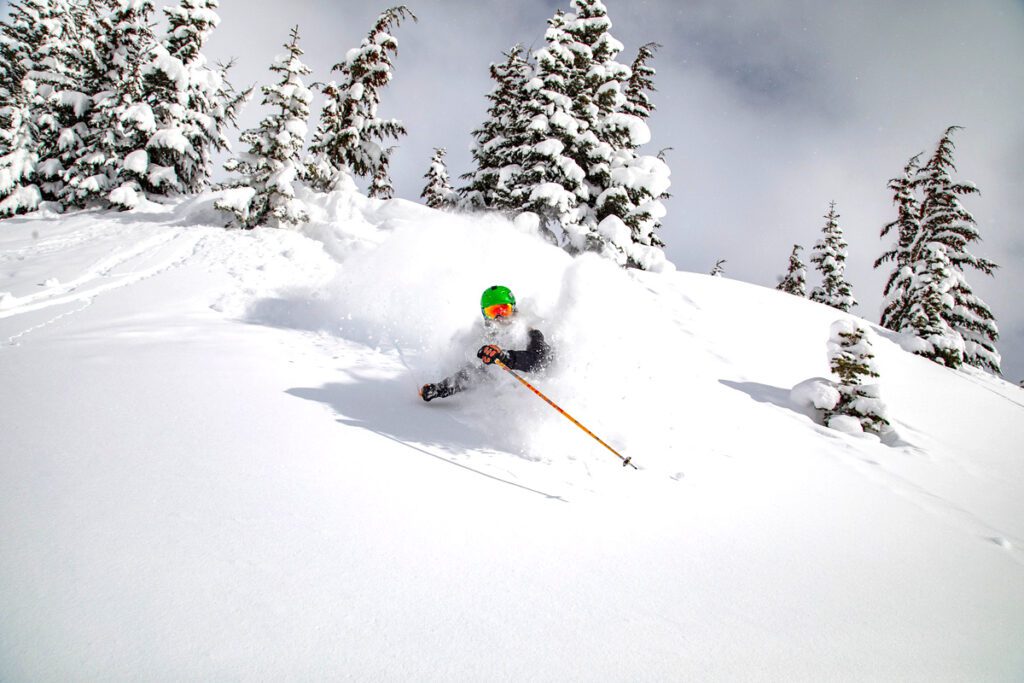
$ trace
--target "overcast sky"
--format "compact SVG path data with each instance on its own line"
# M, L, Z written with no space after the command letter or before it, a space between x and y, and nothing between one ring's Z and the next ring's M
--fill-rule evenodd
M835 200L849 248L847 276L861 305L853 312L877 322L884 273L870 266L887 245L878 238L881 227L895 216L886 184L916 152L931 152L947 125L965 126L956 136L958 179L975 182L982 193L966 199L984 239L973 251L1001 265L994 278L968 272L968 281L992 308L1000 325L1004 376L1015 382L1024 378L1024 235L1024 0L861 0L842 2L798 0L606 0L615 35L626 47L619 61L630 62L641 44L653 41L663 46L652 65L658 70L649 154L666 147L674 185L662 231L668 257L682 270L708 273L717 259L726 259L725 276L771 287L785 270L792 244L802 244L806 263L831 199ZM445 145L453 177L469 169L470 130L482 123L491 86L486 69L515 43L540 47L548 18L559 8L571 11L570 0L407 0L418 19L395 30L399 45L394 82L384 91L381 115L402 119L409 131L392 158L397 196L417 201L433 147ZM207 46L210 59L238 58L233 80L240 84L267 84L271 60L281 52L291 26L299 24L311 81L332 79L329 69L365 36L377 14L389 4L354 0L221 0L222 24ZM242 127L252 127L264 114L257 96L242 115Z

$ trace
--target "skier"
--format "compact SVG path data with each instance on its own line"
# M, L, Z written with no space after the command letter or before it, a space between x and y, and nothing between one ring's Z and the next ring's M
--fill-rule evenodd
M425 384L418 392L425 402L449 396L477 384L487 377L487 367L497 360L513 370L530 372L542 369L552 361L552 351L540 331L526 324L518 317L515 297L508 287L495 285L484 290L480 303L483 320L482 338L486 342L475 355L483 364L468 363L452 375L436 383ZM525 350L503 350L501 346L520 341L525 334L529 340Z

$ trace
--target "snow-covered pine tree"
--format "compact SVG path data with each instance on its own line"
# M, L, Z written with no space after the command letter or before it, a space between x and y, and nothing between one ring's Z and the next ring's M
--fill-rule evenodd
M101 7L97 2L78 3L73 0L63 0L59 3L52 1L61 13L63 26L61 38L36 78L42 94L48 82L51 92L45 102L53 121L57 122L56 133L56 146L41 162L39 167L43 181L44 196L51 196L63 207L67 206L64 192L69 169L80 156L91 133L89 122L95 89L89 78L91 67L95 64L94 37Z
M352 176L345 160L345 155L342 145L343 139L342 134L348 127L342 116L342 107L347 100L341 87L335 81L319 84L324 100L318 124L313 136L306 159L306 176L308 185L317 191L330 192L348 185L352 180Z
M797 296L802 297L806 297L806 265L800 260L799 253L802 248L799 244L794 244L790 255L787 273L781 279L776 289Z
M811 300L831 306L846 313L857 303L852 294L850 285L845 279L845 262L847 255L847 244L843 238L843 232L838 223L839 216L835 210L835 202L833 201L826 217L826 223L822 231L824 237L815 244L811 259L822 276L822 283L813 289L810 296Z
M717 260L714 266L710 272L710 275L714 277L724 277L724 264L726 261L725 259L721 259Z
M83 66L87 59L83 51L90 49L90 42L84 31L88 24L84 14L85 7L73 5L69 0L23 0L18 13L12 12L12 19L26 21L29 25L21 32L25 39L23 86L29 94L31 119L29 126L35 128L34 141L39 162L35 165L35 182L44 200L57 201L62 190L64 173L82 145L82 140L88 133L86 121L91 101L87 93L83 91Z
M890 249L881 255L874 263L875 269L887 262L893 262L893 267L884 287L880 324L889 329L900 332L906 324L909 307L909 291L913 285L913 252L920 233L920 204L915 193L920 155L916 155L908 161L901 176L890 179L888 186L893 192L893 201L897 208L897 218L882 228L881 237L885 237L892 229L896 228L896 240Z
M475 169L461 177L469 183L459 190L462 204L471 209L485 208L511 211L520 210L523 198L511 195L510 189L516 186L517 176L522 172L523 146L530 121L523 116L526 98L525 88L532 75L532 68L523 56L522 45L515 45L506 54L504 63L490 65L490 77L496 84L487 97L491 104L487 112L488 117L481 127L473 131L472 157Z
M378 162L375 166L373 175L370 183L367 189L368 196L372 198L387 199L391 199L394 195L394 187L389 172L389 161L395 146L389 146L380 149L381 153Z
M124 208L135 206L140 198L137 184L128 180L123 173L127 157L143 148L155 128L150 109L143 102L143 66L148 60L155 40L149 23L153 6L152 0L113 0L111 8L97 19L93 47L94 59L86 73L94 91L88 122L89 131L65 176L65 184L61 196L67 206L84 206L97 199L104 199Z
M916 340L908 347L915 353L951 368L959 368L963 362L965 346L963 338L947 321L944 314L950 306L951 300L949 294L959 274L953 266L943 245L927 241L914 251L919 255L913 264L912 285L907 292L907 310L900 332L911 332Z
M383 141L407 134L403 125L398 119L380 119L377 112L380 100L379 90L388 84L393 76L392 54L397 53L398 43L390 31L407 18L417 19L406 6L395 6L384 11L359 47L349 51L344 61L334 66L331 71L339 71L342 77L340 85L332 82L324 85L325 105L306 160L311 188L325 192L337 188L346 173L371 178L369 193L371 197L389 198L392 192L389 174L390 157L393 147L382 146Z
M33 211L39 206L42 196L35 177L39 156L39 143L42 133L34 114L35 82L25 80L28 65L40 36L39 30L46 27L37 24L38 2L12 2L9 19L0 23L0 217Z
M630 75L626 83L625 94L625 102L621 108L624 113L632 115L646 121L656 108L650 99L648 93L655 91L654 84L655 69L649 66L648 62L653 58L656 51L662 46L657 43L651 42L641 46L630 68Z
M621 264L646 269L657 269L664 260L663 243L655 233L665 212L660 200L668 189L670 170L661 158L637 154L637 148L650 141L650 131L644 120L652 109L646 91L653 91L654 70L645 64L653 55L653 44L644 45L636 60L639 71L634 81L631 69L616 60L623 46L610 32L612 24L602 0L572 0L577 11L566 32L575 40L570 45L576 57L575 65L574 110L582 123L580 133L574 141L572 155L587 172L588 199L584 221L596 221L601 251Z
M661 200L667 197L670 171L661 156L640 156L636 150L651 139L645 120L653 108L646 93L653 90L654 70L647 66L656 46L650 43L642 47L636 59L637 73L615 60L624 46L610 34L611 23L602 0L572 0L574 15L559 10L548 22L544 46L533 53L533 70L512 52L502 71L491 74L499 84L490 97L493 104L488 123L474 133L476 170L462 177L472 182L459 192L469 206L507 208L510 212L529 211L539 215L542 232L571 253L599 252L625 266L658 269L664 264L663 243L655 233L665 212ZM503 120L501 106L512 100L513 114ZM529 78L521 88L517 79Z
M879 397L878 384L865 384L865 378L875 379L879 377L867 328L853 320L838 320L831 326L828 353L830 369L839 379L838 385L839 401L832 409L825 412L826 424L837 426L837 418L854 418L863 431L878 434L888 431L890 426L886 413L886 407Z
M568 234L570 251L598 251L624 265L628 261L627 250L631 235L622 207L625 191L612 190L612 166L620 167L626 162L618 153L631 146L634 127L613 118L627 102L621 88L630 75L629 68L615 59L624 47L610 32L612 24L602 0L572 0L575 11L567 23L565 31L569 39L566 44L573 56L568 92L572 100L572 112L575 119L575 129L566 142L568 154L586 172L585 193L581 196L580 225L585 229ZM631 117L645 129L641 121Z
M30 107L27 102L28 94L18 90L0 111L0 218L36 210L42 200L41 192L35 181L35 171L38 161L36 138L37 130L33 123Z
M445 147L435 148L429 170L424 176L427 183L420 196L424 199L427 206L436 209L444 209L451 208L455 202L455 194L450 182L449 175L445 161L446 151Z
M234 125L240 108L248 101L252 89L236 92L227 79L230 64L214 68L208 65L203 49L213 30L219 25L218 0L180 0L178 5L162 9L169 25L166 37L154 46L149 64L145 68L145 98L151 112L140 110L134 114L140 122L152 116L156 128L146 143L145 154L134 155L129 174L150 196L165 196L200 192L208 186L214 153L229 150L228 128Z
M248 229L261 225L280 227L308 221L308 213L302 202L295 197L294 182L302 179L305 171L301 155L308 124L309 110L312 94L301 79L311 71L300 59L303 53L299 46L299 32L296 26L290 33L291 41L284 45L288 53L277 58L269 70L280 75L280 80L274 85L262 87L262 104L273 112L263 119L257 128L244 131L239 139L250 147L248 153L227 163L225 169L239 174L239 178L227 184L223 197L215 204L218 209L233 213L235 225Z
M951 173L954 169L952 135L959 127L953 126L946 130L930 160L922 168L918 155L912 158L905 168L902 176L889 182L898 208L898 218L883 228L883 236L896 226L899 232L896 244L876 261L876 267L889 260L895 263L887 282L881 322L887 328L911 334L917 339L905 345L915 352L953 369L965 363L999 373L1000 358L995 346L999 332L988 306L974 294L965 277L963 267L967 264L991 276L997 266L990 261L973 256L967 249L969 244L980 239L975 220L960 202L959 197L979 192L973 184L953 182Z
M588 228L583 222L583 215L589 195L585 182L586 172L570 155L576 138L580 133L581 123L574 115L572 89L575 58L568 45L573 40L565 30L571 18L560 10L549 21L545 36L546 46L534 52L535 74L526 85L523 112L529 123L524 134L521 157L522 171L508 180L510 197L519 198L519 210L535 212L541 219L541 228L545 235L558 241L570 251L597 250L601 244L592 224Z
M1001 358L995 347L998 331L993 314L985 302L974 294L963 272L965 266L969 266L991 276L998 266L991 261L974 256L968 250L969 244L981 240L975 220L962 204L959 197L977 193L977 187L970 183L954 182L950 173L954 171L952 134L960 128L952 125L944 133L933 155L919 173L917 184L922 192L919 248L918 253L943 251L952 271L941 276L947 297L941 315L952 329L964 339L963 362L999 374ZM929 271L937 273L936 266L929 266ZM940 260L936 254L932 260Z

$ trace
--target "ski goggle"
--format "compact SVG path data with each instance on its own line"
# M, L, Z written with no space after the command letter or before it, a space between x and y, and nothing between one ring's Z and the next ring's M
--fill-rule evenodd
M488 319L493 320L500 317L509 317L513 314L514 310L513 304L505 303L493 304L482 309L483 315Z

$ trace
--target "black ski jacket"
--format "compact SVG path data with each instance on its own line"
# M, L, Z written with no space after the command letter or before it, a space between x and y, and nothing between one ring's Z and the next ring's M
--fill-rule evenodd
M511 370L526 372L535 372L548 366L553 361L553 351L541 332L535 329L528 329L529 341L525 350L502 350L508 357L509 361L507 365ZM439 398L463 391L486 378L487 366L482 363L471 363L464 366L453 375L436 384Z

